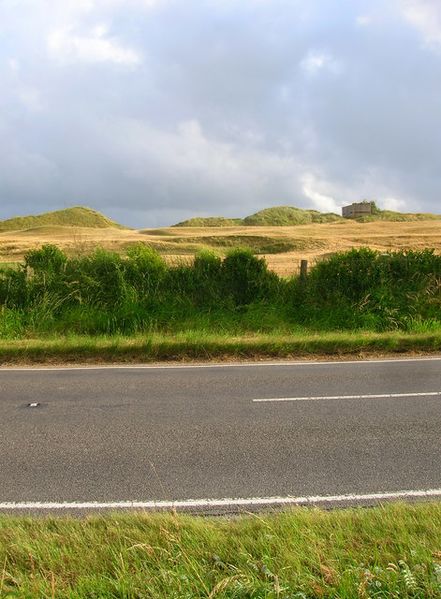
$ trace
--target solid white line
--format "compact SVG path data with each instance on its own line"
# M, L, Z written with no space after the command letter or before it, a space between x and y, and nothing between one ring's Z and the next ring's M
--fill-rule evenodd
M227 368L266 367L318 366L338 365L359 365L389 363L404 363L427 362L441 361L441 357L422 357L420 358L401 358L397 359L391 358L366 360L312 361L264 362L217 363L191 364L129 364L81 366L58 366L17 367L0 366L0 372L29 371L27 372L42 371L48 372L67 371L87 371L110 370L157 370Z
M234 498L164 501L130 501L96 502L91 501L79 502L0 502L0 510L62 510L125 509L163 510L192 509L227 508L237 507L283 506L326 504L336 504L357 501L363 502L399 499L426 498L441 498L441 489L430 489L426 490L407 490L403 491L359 494L303 496L299 496L252 498Z
M332 400L374 399L389 399L409 397L409 398L418 397L424 397L441 396L441 391L436 391L432 392L400 393L376 394L352 395L326 396L317 396L295 397L253 399L252 401L256 403L283 402L311 401Z

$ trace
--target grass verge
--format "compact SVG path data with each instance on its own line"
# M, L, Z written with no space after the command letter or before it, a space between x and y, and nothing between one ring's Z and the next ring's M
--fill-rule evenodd
M441 332L421 333L390 332L384 333L360 332L344 332L310 333L292 335L280 334L254 334L234 336L230 334L214 334L201 331L189 331L184 333L169 334L157 333L130 337L116 336L85 336L47 337L32 339L0 340L0 364L64 362L137 362L240 359L291 358L326 356L351 356L375 354L396 354L410 352L432 353L441 352Z
M248 515L233 519L153 514L118 514L77 519L69 518L0 518L0 597L79 599L88 598L162 599L209 598L226 599L265 598L269 599L356 598L439 598L441 594L441 503L411 505L393 504L369 509L353 509L327 512L314 509L300 509L276 514Z

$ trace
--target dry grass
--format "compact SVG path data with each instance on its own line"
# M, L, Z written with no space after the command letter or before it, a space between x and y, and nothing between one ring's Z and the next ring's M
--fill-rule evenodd
M269 227L169 228L138 231L133 230L77 228L56 226L40 227L28 230L0 232L0 262L20 261L26 251L48 243L54 243L71 254L87 252L98 246L111 250L120 251L135 243L141 242L150 244L171 261L182 258L188 259L201 248L209 247L223 253L230 247L248 245L262 254L267 246L274 252L289 246L295 248L288 251L264 254L270 267L281 275L290 275L297 271L300 259L306 258L313 262L328 254L366 246L381 251L411 249L433 248L437 253L441 253L441 221L399 222L383 222L361 223L350 221L340 223L314 224L286 227Z

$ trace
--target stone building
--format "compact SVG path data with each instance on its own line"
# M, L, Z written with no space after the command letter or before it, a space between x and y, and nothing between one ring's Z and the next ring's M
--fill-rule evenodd
M353 203L350 205L342 208L342 214L344 218L356 218L373 214L374 202L364 201L357 203Z

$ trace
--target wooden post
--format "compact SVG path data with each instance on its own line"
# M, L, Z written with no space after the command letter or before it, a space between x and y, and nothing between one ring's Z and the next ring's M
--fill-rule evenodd
M304 259L302 259L300 265L300 278L302 281L306 281L307 276L308 272L308 261Z

